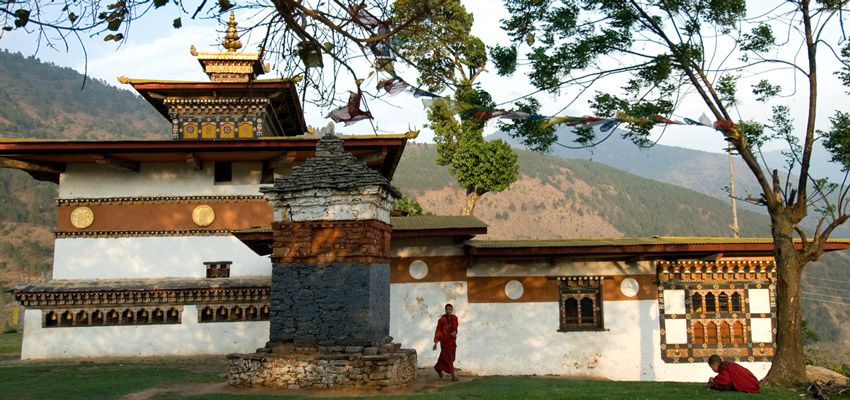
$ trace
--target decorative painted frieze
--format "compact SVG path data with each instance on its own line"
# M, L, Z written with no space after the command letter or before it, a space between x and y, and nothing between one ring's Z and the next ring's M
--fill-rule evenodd
M675 262L663 261L658 263L661 354L663 361L674 363L687 362L704 362L713 354L738 361L769 361L773 358L776 329L776 266L774 260L756 260L684 261Z

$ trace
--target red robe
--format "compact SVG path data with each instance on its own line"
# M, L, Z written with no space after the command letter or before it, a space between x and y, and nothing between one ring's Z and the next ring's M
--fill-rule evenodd
M457 346L455 337L458 327L458 318L454 315L442 315L438 321L434 337L435 342L440 342L440 354L436 365L434 366L435 370L444 372L450 374L454 374L455 370L453 364L455 360L455 355Z
M718 376L714 377L714 381L710 388L718 390L729 390L756 394L760 392L759 387L759 382L753 374L746 368L734 362L722 362L719 366Z

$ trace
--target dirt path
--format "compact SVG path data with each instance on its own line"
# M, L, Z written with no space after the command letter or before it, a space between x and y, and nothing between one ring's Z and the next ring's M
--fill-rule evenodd
M170 393L182 396L193 396L218 393L241 395L251 394L255 395L296 396L322 398L327 397L365 397L379 395L400 395L420 393L432 393L445 386L460 384L473 380L475 377L460 377L460 382L453 382L448 378L440 379L429 369L418 369L417 378L414 382L403 389L381 391L361 390L298 390L263 388L232 388L224 382L180 384L153 388L123 396L122 400L146 400L162 394Z

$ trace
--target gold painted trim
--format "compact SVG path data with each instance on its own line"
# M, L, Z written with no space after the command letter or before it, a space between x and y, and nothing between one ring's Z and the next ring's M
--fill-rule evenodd
M74 209L71 214L70 219L73 226L78 229L83 229L87 228L93 224L94 220L94 213L90 208L83 206Z
M213 208L208 205L200 205L195 208L192 213L192 219L195 224L199 226L204 227L211 225L215 219L215 213Z
M57 199L58 206L73 205L119 204L156 203L181 203L211 201L234 202L263 200L265 196L259 195L242 195L238 196L156 196L132 197L89 198Z
M180 230L146 231L88 231L66 232L55 232L55 238L115 238L138 237L157 237L180 236L231 236L231 230L211 230Z

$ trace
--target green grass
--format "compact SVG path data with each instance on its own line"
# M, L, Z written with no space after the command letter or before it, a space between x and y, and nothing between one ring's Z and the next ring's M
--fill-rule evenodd
M0 335L0 357L7 358L6 356L15 356L19 355L21 350L22 334L20 333L4 333Z
M81 364L79 365L33 365L9 367L0 367L0 397L7 399L84 399L88 400L105 399L115 399L127 394L143 391L150 388L181 383L216 382L224 379L214 374L195 372L187 367L160 365L128 364Z
M482 377L466 382L450 385L435 392L383 397L395 400L409 399L422 400L464 399L501 400L527 399L531 400L542 399L674 399L800 399L799 395L794 391L786 389L768 388L760 395L754 396L748 394L710 391L701 384L683 383L650 382L581 381L550 378L528 377ZM281 398L288 399L307 399L307 397L296 397L264 395L244 395L218 394L184 397L174 394L167 394L154 398L159 400L176 399L226 399L233 398L241 400ZM334 399L328 396L321 399Z

